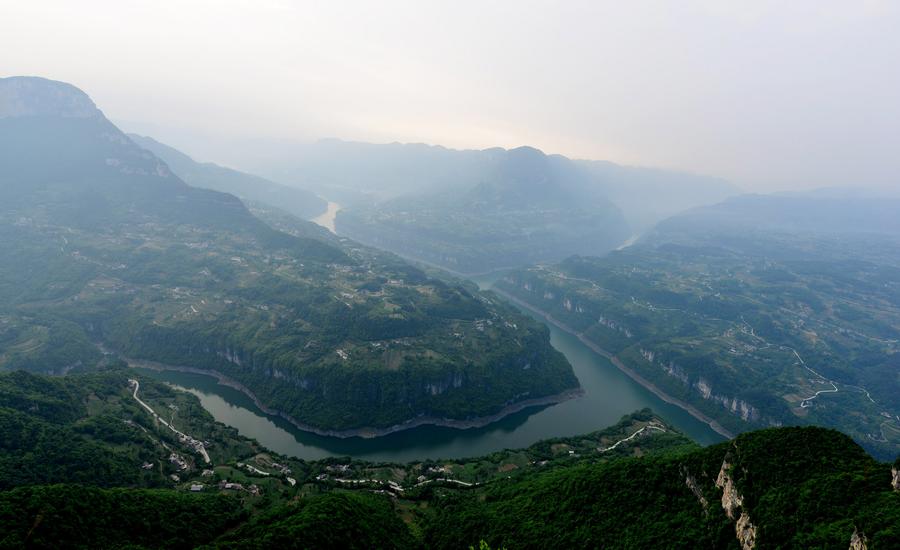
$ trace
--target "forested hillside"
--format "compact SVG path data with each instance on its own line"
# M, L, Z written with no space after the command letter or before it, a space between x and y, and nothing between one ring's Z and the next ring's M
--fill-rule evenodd
M0 79L5 98L0 121L0 253L5 260L0 268L0 369L61 373L92 368L109 351L132 360L149 360L227 375L269 408L280 412L305 429L341 435L374 435L423 423L482 422L529 404L566 399L579 384L566 360L550 346L546 329L494 297L433 279L396 257L310 231L282 232L257 219L234 195L189 186L149 151L140 148L108 121L84 93L67 84L34 78Z
M537 262L560 260L571 254L601 254L613 249L632 234L620 210L601 193L597 184L582 167L561 156L549 156L533 148L522 147L508 150L483 151L485 166L476 176L462 179L451 187L436 190L427 188L380 203L355 206L339 212L335 221L337 232L365 243L464 273L476 273Z
M141 147L149 151L164 161L173 172L191 186L232 194L246 201L259 202L271 207L278 207L302 219L310 219L324 212L327 205L325 201L309 191L276 183L261 177L228 168L211 163L200 163L183 153L150 137L128 134L129 138Z
M544 548L549 544L574 547L845 548L853 538L872 550L896 548L900 541L900 487L896 480L900 463L878 463L840 432L818 428L778 428L746 433L731 441L701 449L649 411L639 411L609 428L581 436L539 442L533 446L465 460L390 464L335 458L310 462L281 457L217 423L200 407L196 397L139 377L139 392L132 383L133 371L112 365L102 373L55 378L24 373L0 375L0 433L7 435L27 422L36 444L2 440L0 479L0 547L284 548L464 548L485 543L494 548ZM207 463L194 442L201 441L211 458ZM176 426L186 437L177 437L170 426Z
M886 200L862 202L771 197L745 197L669 219L635 245L602 258L574 257L560 263L511 273L497 288L548 313L590 343L615 356L616 360L669 394L686 401L734 432L767 426L813 424L837 427L884 460L900 453L900 370L898 364L900 337L900 228L900 203Z

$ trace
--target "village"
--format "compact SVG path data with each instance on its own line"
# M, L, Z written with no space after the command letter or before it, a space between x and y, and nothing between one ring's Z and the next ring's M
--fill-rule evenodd
M161 442L169 454L158 462L167 464L168 478L176 488L191 492L217 491L241 494L250 499L268 494L284 497L330 490L361 490L385 494L398 499L415 499L430 487L470 489L507 479L532 469L543 469L585 461L605 460L615 452L629 454L640 453L643 446L654 445L654 435L670 433L668 426L658 418L637 413L613 428L578 438L554 440L550 445L503 452L473 460L441 461L427 461L403 465L393 464L376 464L349 459L331 458L313 462L298 461L263 452L237 459L230 457L215 465L208 451L209 443L177 429L172 422L162 418L151 405L139 397L140 382L132 378L129 382L133 399L161 426L173 433L181 446L180 450ZM145 461L140 467L148 471L155 471L159 464ZM168 404L169 409L178 410L173 404Z

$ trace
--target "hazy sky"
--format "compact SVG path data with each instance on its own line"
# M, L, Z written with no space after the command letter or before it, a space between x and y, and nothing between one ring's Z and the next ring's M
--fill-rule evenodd
M88 1L0 0L0 75L32 74L71 82L90 94L107 115L127 130L148 132L203 159L240 166L240 151L253 152L270 140L310 141L324 136L369 141L420 141L456 147L516 146L526 144L571 156L681 169L726 177L748 189L776 189L858 184L900 185L900 1L761 0L745 1L445 1L297 2L268 0Z

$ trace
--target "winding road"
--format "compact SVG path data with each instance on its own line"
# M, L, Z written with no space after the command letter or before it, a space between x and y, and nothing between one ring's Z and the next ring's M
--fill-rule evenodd
M211 464L211 459L203 444L198 440L178 430L170 423L161 417L145 402L138 397L138 393L140 388L140 384L138 380L134 379L129 379L129 383L133 388L133 392L132 397L159 422L170 429L174 433L188 442L203 458L206 464Z
M617 442L610 447L602 448L597 448L598 452L602 453L610 451L616 448L621 444L631 440L639 435L643 432L648 429L654 429L662 432L666 432L665 429L660 427L653 424L650 424L646 426L641 428L634 433L630 436Z

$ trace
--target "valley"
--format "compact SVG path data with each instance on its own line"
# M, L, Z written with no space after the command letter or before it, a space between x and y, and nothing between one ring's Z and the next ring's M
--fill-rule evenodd
M727 548L749 536L761 546L843 545L853 537L863 537L875 548L889 548L899 540L895 529L900 505L892 481L899 464L877 463L843 434L818 428L781 428L744 434L732 441L701 448L647 408L627 415L607 428L463 459L417 460L406 463L335 457L307 462L279 454L213 420L194 395L171 388L113 361L97 372L60 378L24 373L0 374L0 432L11 436L0 441L0 543L5 546L44 545L61 538L74 545L110 547L126 543L148 548L213 546L224 547L301 544L308 547L457 548L460 543L533 548L552 537L577 546L603 539L615 547L652 546L663 540ZM586 504L601 521L584 524L581 518ZM828 487L827 501L808 489ZM741 521L737 521L735 502L740 502Z
M369 2L31 1L3 3L0 16L0 207L0 550L544 550L549 549L900 550L900 101L900 2L817 0L799 2L613 1Z
M142 149L111 124L84 93L66 84L40 79L0 79L0 89L18 99L0 119L0 158L5 170L0 176L0 253L8 260L0 270L0 369L63 373L90 370L104 359L98 344L126 357L220 373L249 389L262 404L322 433L377 434L429 422L476 423L526 405L549 402L575 395L578 382L565 358L550 346L546 328L496 298L465 287L435 279L397 257L338 237L279 208L251 202L253 212L232 195L188 186L151 152ZM18 106L32 104L53 114L40 115Z
M631 247L602 258L572 258L560 264L535 267L507 274L497 288L553 316L588 342L674 398L682 400L733 433L768 425L817 423L834 426L854 436L861 445L887 459L900 451L900 432L894 362L898 339L896 299L896 259L894 238L866 236L863 245L853 235L786 238L769 234L710 234L702 224L683 233L660 231ZM813 237L818 248L813 254L807 247Z
M425 458L459 458L495 452L508 448L524 447L542 439L587 433L614 421L633 410L650 407L669 423L701 444L708 445L722 441L722 436L681 408L658 397L635 382L572 335L549 323L551 344L564 355L572 365L584 395L549 407L537 407L512 414L485 427L462 430L437 427L421 427L372 439L324 437L300 430L280 417L268 415L241 392L220 384L213 377L175 371L139 370L143 374L194 393L215 419L235 428L242 434L254 437L267 447L285 455L311 460L334 456L350 456L364 460L405 462Z

